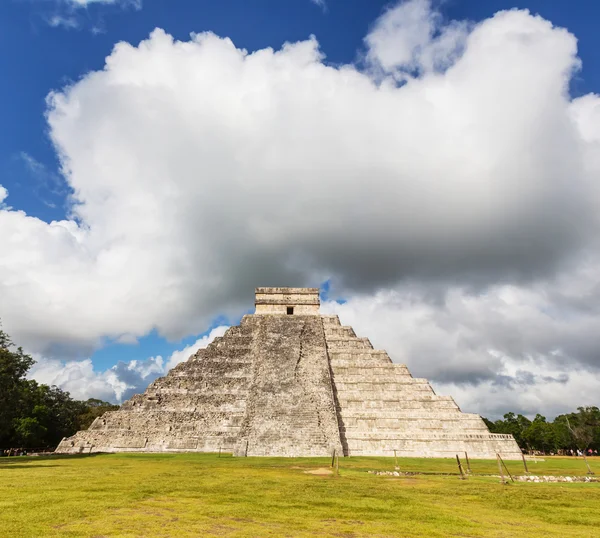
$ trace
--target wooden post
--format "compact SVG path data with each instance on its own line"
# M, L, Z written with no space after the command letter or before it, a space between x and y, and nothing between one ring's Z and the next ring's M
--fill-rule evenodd
M398 451L394 450L395 469L397 471L401 470L400 469L398 463L397 456L397 452Z
M336 475L340 476L339 475L339 455L336 454L336 459L335 457L336 465Z
M461 464L458 454L456 454L456 461L457 459L458 468L460 472L460 479L462 480L466 479L466 477Z
M529 473L525 456L523 453L521 453L525 471L526 474L530 474Z
M222 449L220 445L219 450L218 458L219 457L220 459L221 455L221 451Z
M505 484L507 483L505 479L503 470L500 458L500 457L497 453L497 462L500 476L501 482L501 483Z
M583 457L588 470L587 474L589 475L593 475L595 474L591 469L588 462L587 458L585 454L585 449L583 452Z
M512 482L514 482L514 480L512 476L505 463L499 454L497 454L497 456L504 467Z
M336 453L336 449L334 448L332 451L331 467L333 468L335 464Z
M468 454L465 450L465 457L467 465L467 472L470 474L472 474L472 471L470 467L470 462L468 456Z

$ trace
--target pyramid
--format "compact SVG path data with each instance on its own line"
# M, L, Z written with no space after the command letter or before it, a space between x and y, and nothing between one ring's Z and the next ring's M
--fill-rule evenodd
M385 351L375 350L367 338L358 338L351 327L341 325L338 316L320 315L318 288L256 288L255 314L243 316L240 325L229 328L225 334L152 383L144 393L133 396L119 410L109 412L96 419L89 429L62 440L56 453L131 452L231 452L237 456L329 456L334 449L345 456L372 455L423 457L450 457L467 452L470 458L495 458L497 452L505 459L521 459L521 452L512 435L491 434L479 415L462 412L450 396L437 396L427 380L413 377L405 365L393 363Z

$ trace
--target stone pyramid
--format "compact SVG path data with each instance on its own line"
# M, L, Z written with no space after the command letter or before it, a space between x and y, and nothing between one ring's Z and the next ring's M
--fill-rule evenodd
M391 455L419 457L453 457L466 451L471 458L495 458L496 452L506 459L520 458L522 453L511 435L491 434L479 415L462 412L450 396L437 396L426 379L413 378L406 366L393 363L385 351L375 350L367 338L358 338L351 327L341 325L338 317L320 315L318 288L256 288L256 314L244 316L239 326L229 328L225 334L151 384L144 394L135 395L119 409L96 419L90 428L62 441L57 449L57 453L227 451L239 456L327 456L335 449L343 455Z

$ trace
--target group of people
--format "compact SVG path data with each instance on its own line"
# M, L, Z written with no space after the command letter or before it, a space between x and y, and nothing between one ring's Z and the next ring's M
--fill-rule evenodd
M596 449L589 448L585 450L575 449L560 449L556 451L528 450L523 449L524 454L532 456L543 456L547 455L552 456L571 456L575 457L577 456L581 457L585 455L585 456L590 457L595 456L599 456L599 451Z
M589 448L585 451L578 449L573 449L559 450L557 455L572 456L583 456L584 454L589 457L594 456L599 456L598 450ZM549 455L555 455L552 451Z
M584 451L577 449L576 450L570 449L571 450L567 451L567 455L576 456L582 456L584 455ZM598 451L595 449L593 450L590 448L585 451L585 452L587 456L598 456Z
M13 456L26 456L27 454L27 449L19 448L13 448L9 449L5 449L0 451L0 456L8 457Z
M33 448L35 449L27 448L18 448L0 449L0 457L23 456L31 456L49 454L53 453L54 448L50 447L45 447L43 448Z

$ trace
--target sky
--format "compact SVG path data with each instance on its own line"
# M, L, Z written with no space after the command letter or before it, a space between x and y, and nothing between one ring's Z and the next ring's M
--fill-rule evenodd
M66 389L75 397L123 402L252 311L255 286L322 286L322 311L334 314L419 377L428 377L439 394L453 395L462 410L496 418L509 411L552 417L582 405L597 405L600 392L600 184L600 65L597 2L552 0L409 0L404 2L363 0L1 0L0 9L0 317L3 329L37 360L30 377Z

